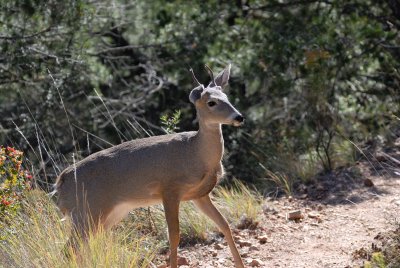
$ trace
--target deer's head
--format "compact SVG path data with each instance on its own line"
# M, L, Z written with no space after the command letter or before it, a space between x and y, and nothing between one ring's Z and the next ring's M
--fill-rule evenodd
M190 101L195 105L200 122L201 121L206 124L225 124L237 126L241 126L244 122L244 118L241 114L229 101L223 90L228 84L231 65L229 64L226 68L219 73L215 78L213 72L206 66L211 78L211 82L206 87L197 80L192 70L191 69L193 79L196 84L196 86L191 92L189 96Z

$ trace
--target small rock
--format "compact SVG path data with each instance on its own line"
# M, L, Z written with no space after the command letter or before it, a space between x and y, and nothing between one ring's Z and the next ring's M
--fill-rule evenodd
M291 202L293 201L293 197L292 196L288 196L288 201Z
M248 217L245 215L244 215L240 218L240 222L237 224L236 228L243 230L245 229L249 229L253 230L257 228L258 224L258 222L253 221L253 219Z
M324 185L320 184L318 186L317 184L316 190L319 191L326 191L326 189Z
M320 214L319 214L315 212L309 212L308 215L309 218L314 218L312 219L319 218L320 218Z
M287 213L287 217L285 217L289 220L299 220L303 218L303 216L300 210L294 210L296 211L292 211Z
M177 262L179 266L188 265L189 265L189 260L185 257L178 257L178 258Z
M242 258L244 258L248 257L249 253L248 255L248 252L244 252L240 254Z
M308 194L304 193L306 194L301 194L299 197L299 199L306 199L308 196Z
M373 187L374 185L374 184L371 179L366 178L365 180L364 178L364 182L363 182L366 187Z
M255 235L257 232L254 230L249 230L248 233L250 235Z
M218 243L214 245L214 248L217 250L222 250L224 247L219 243Z
M248 241L239 239L239 240L236 241L239 246L242 247L247 247L252 245L252 243Z
M168 268L168 265L167 264L164 264L157 266L157 268Z
M209 250L209 254L213 257L215 257L219 254L214 250Z
M239 240L243 238L241 235L235 235L233 236L234 240Z
M223 258L219 258L218 261L218 263L222 263L221 264L225 263L226 260Z
M274 215L278 213L279 212L275 207L269 206L266 204L264 204L262 208L264 213L267 214L272 214Z
M307 193L308 190L306 185L304 184L300 184L297 188L298 191L302 193Z
M263 262L259 259L248 259L247 262L250 267L259 267L263 265Z
M259 251L259 248L256 246L253 245L249 247L249 251Z
M386 159L385 155L381 153L377 153L375 157L376 160L380 162L386 161Z
M263 244L267 243L267 236L265 235L261 236L258 236L257 238L260 243Z

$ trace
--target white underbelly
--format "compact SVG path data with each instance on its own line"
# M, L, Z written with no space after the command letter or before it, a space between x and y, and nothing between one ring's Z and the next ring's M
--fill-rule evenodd
M146 207L162 203L162 200L154 199L136 199L136 200L119 204L115 206L108 216L104 224L105 229L110 228L119 222L127 216L129 212L133 210L134 209L142 207Z

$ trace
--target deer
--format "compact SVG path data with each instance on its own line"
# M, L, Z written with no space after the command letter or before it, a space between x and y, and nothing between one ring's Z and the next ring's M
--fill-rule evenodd
M179 207L181 202L191 200L197 208L210 218L218 227L224 236L230 249L236 268L243 268L244 264L235 244L229 224L210 199L210 193L224 175L222 160L224 152L224 142L221 125L241 126L244 122L244 117L229 101L227 96L223 91L228 84L231 67L230 63L215 77L210 68L206 66L211 79L207 87L198 81L192 69L190 69L195 86L189 94L189 100L195 106L199 127L197 131L183 132L149 137L128 141L97 152L66 168L58 177L55 184L55 190L58 194L57 204L61 212L71 220L77 234L84 238L89 231L96 232L100 226L105 229L109 229L123 219L133 209L162 203L167 224L169 247L169 267L177 268L178 248L180 239L179 220Z

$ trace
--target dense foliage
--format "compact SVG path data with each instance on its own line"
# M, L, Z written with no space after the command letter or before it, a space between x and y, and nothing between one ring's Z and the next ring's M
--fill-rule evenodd
M5 148L0 146L0 227L3 222L10 219L17 211L20 207L24 195L31 187L32 175L21 167L22 163L23 153L10 147Z
M393 117L399 115L400 5L399 0L351 0L262 1L258 0L218 1L142 1L108 0L87 1L79 0L26 0L16 1L0 0L0 143L23 149L42 179L42 184L50 183L65 165L98 150L133 138L164 133L160 116L181 109L179 130L196 129L194 110L188 100L188 92L193 87L188 68L193 68L201 81L206 82L209 78L203 67L206 63L218 71L228 63L234 65L228 94L232 101L247 118L246 125L240 129L225 128L228 149L225 162L229 173L247 181L267 176L271 170L289 178L305 178L320 170L327 171L353 157L355 144L377 136L390 140L392 126L399 122Z

